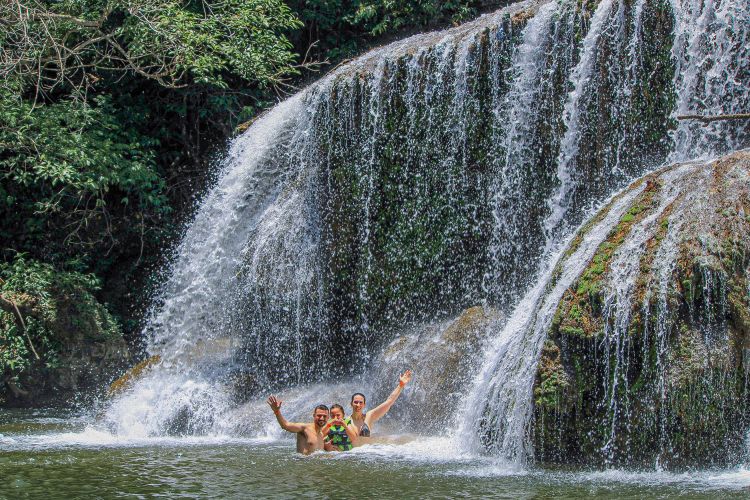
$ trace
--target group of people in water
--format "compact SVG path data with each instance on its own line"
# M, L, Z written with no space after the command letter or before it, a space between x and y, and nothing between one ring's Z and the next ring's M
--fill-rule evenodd
M363 393L355 393L351 399L352 414L346 418L344 407L339 404L334 404L329 407L323 404L316 406L313 412L313 423L288 422L281 412L282 401L274 396L268 397L268 403L275 415L278 422L282 429L297 434L297 452L307 454L320 450L331 451L347 451L370 441L373 425L386 414L399 397L405 386L411 379L413 373L407 369L399 378L398 385L384 402L371 410L365 411L366 399Z

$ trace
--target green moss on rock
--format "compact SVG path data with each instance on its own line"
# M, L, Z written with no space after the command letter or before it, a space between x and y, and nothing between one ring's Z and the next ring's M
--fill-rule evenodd
M747 211L750 171L750 153L738 152L704 166L696 166L677 183L679 192L672 202L661 205L663 177L677 167L668 168L646 177L648 184L598 248L588 265L560 301L541 356L535 388L534 440L538 458L545 462L663 466L678 468L694 465L726 466L737 462L743 454L745 433L750 423L750 400L746 380L750 328L750 223L741 215ZM615 327L611 310L606 317L600 305L611 288L609 267L616 252L639 223L639 231L650 231L639 254L639 265L627 312L629 324ZM560 265L573 254L567 252Z

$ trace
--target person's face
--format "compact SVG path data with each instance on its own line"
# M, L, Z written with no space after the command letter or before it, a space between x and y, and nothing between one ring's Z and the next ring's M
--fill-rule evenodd
M335 420L338 419L343 420L344 416L343 411L339 408L332 408L330 414L331 414L331 418Z
M321 409L315 409L313 416L314 421L317 426L321 427L325 426L326 423L329 417L329 412Z
M364 409L365 405L365 400L363 396L359 395L358 395L353 398L351 405L354 411L355 412L359 413L360 412Z

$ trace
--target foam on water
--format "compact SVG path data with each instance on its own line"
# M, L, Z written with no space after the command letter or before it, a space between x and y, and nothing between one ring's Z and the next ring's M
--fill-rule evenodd
M267 444L275 441L270 438L261 437L253 438L243 438L223 435L209 436L161 437L143 437L143 438L124 436L107 432L93 426L89 426L81 432L71 432L8 436L0 436L0 447L5 451L13 451L76 448L125 448L162 446L171 447L194 446L258 445Z
M387 442L374 443L355 448L350 452L338 455L344 457L350 454L359 457L386 458L396 460L402 460L414 463L442 463L465 462L474 460L476 457L463 451L456 445L455 441L447 437L431 437L408 435L390 435Z
M647 486L678 485L702 490L709 489L744 489L750 487L750 470L742 467L728 470L704 471L695 471L680 473L658 472L644 472L615 469L586 473L569 475L570 478L580 482L603 483L609 484L614 483L633 484Z
M465 477L479 480L509 478L518 478L545 485L600 487L616 492L619 487L626 489L634 487L645 494L651 488L677 488L681 491L705 492L714 490L743 491L750 488L750 469L744 466L722 470L703 470L677 473L616 469L588 472L563 472L523 466L491 456L478 456L463 449L451 437L436 437L405 435L388 436L390 442L365 445L345 453L315 453L304 460L334 460L338 462L355 463L357 468L381 467L383 463L396 463L398 467L417 468L429 467L424 473L429 477ZM12 433L0 434L0 450L5 453L35 453L58 450L96 450L100 454L112 449L132 450L160 448L169 449L238 447L274 453L275 460L296 460L300 458L294 451L294 435L280 431L267 407L264 418L275 426L274 432L254 437L240 437L227 435L138 437L120 435L105 431L88 417L74 417L70 419L35 417L24 419L25 422L46 422L50 425L58 425L62 419L70 426L88 422L81 431L38 433ZM297 392L282 394L290 410L299 403ZM308 387L318 396L325 397L326 390L322 387ZM302 401L307 407L310 401ZM289 410L289 416L297 413Z

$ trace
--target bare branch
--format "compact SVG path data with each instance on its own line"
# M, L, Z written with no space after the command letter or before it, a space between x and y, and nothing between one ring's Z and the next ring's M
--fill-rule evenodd
M53 19L70 22L81 27L90 28L100 28L106 17L106 16L99 19L100 20L93 21L77 18L73 16L49 12L47 11L34 10L29 13L32 20Z
M699 115L695 114L686 115L682 115L676 116L677 120L695 120L700 121L704 123L709 123L717 121L730 120L750 119L750 113L739 113L737 114L726 114L710 116Z
M19 327L21 328L32 352L37 360L41 359L29 335L24 318L18 306L15 301L0 294L0 309L4 310L13 314ZM4 283L4 282L0 277L0 283Z

